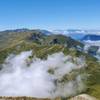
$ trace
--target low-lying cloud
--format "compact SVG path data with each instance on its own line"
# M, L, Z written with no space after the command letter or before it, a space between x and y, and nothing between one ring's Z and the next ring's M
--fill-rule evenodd
M68 97L84 91L85 87L83 80L84 78L84 76L81 72L80 74L80 70L84 69L86 65L84 57L74 58L70 56L65 56L62 52L53 54L48 56L46 60L42 60L38 58L35 58L31 59L28 57L32 55L32 51L25 51L27 52L23 52L18 55L12 55L8 56L5 62L2 66L3 66L2 70L0 72L0 96L29 96L41 98L50 98L62 96L63 97Z

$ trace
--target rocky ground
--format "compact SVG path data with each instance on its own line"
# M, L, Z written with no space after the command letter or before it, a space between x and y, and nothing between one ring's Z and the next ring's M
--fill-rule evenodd
M99 100L97 99L96 98L86 94L83 94L76 96L68 100Z
M54 99L44 98L39 98L27 97L23 96L25 97L0 97L0 100L63 100L62 98L59 97ZM86 94L82 94L77 96L76 96L69 99L68 100L69 100L99 100L94 97ZM64 99L64 100L65 100L66 100L68 99Z

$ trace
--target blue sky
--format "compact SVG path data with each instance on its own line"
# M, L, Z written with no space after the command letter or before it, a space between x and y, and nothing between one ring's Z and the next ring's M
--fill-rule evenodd
M100 29L100 0L0 0L0 30L11 29L21 28L25 28L48 29L52 30L55 29L77 29L75 28L82 29Z

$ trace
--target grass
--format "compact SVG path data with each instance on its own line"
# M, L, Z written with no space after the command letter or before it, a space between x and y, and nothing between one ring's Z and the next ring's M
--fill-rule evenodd
M0 63L2 64L7 56L11 54L11 53L18 54L23 51L33 50L33 54L31 58L34 56L44 59L46 59L48 55L59 52L63 52L66 55L70 55L74 57L78 57L82 55L85 56L87 65L86 72L89 76L87 82L86 82L88 89L86 92L88 94L98 98L100 100L100 65L96 60L95 58L88 54L86 54L82 52L78 51L74 49L72 50L67 47L63 47L65 46L61 44L49 45L48 45L47 41L49 41L50 42L54 37L51 38L49 37L45 40L47 44L41 45L37 43L35 43L32 41L27 41L25 40L26 36L24 38L23 35L22 33L21 37L17 36L17 38L16 40L16 36L12 36L15 38L10 39L8 43L6 40L6 42L2 44L2 49L0 49ZM63 39L63 37L57 37L63 42L61 43L65 43ZM53 71L51 70L48 71L51 73L53 73ZM72 72L70 75L70 76L74 76ZM73 41L71 40L72 41L70 45L73 45ZM68 79L66 76L65 79ZM76 44L78 43L77 41ZM7 45L6 43L7 42Z

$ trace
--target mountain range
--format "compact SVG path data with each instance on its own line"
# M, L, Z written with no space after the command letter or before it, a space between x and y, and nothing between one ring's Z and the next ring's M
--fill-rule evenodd
M53 32L57 34L62 34L72 37L73 39L80 40L85 40L83 39L90 40L88 39L92 40L96 40L94 41L99 40L100 40L100 36L99 38L100 34L100 30L83 30L73 29L75 30L71 29L69 30L54 30Z
M2 69L2 63L4 63L4 60L11 54L18 54L22 52L23 51L27 51L32 50L33 52L32 56L30 56L30 59L35 56L38 58L42 59L46 59L48 56L49 55L54 54L52 53L62 52L66 55L71 55L73 58L76 57L84 56L86 59L87 68L85 69L83 69L87 75L88 73L88 80L86 81L87 89L84 91L85 93L95 97L99 99L98 100L100 99L100 64L98 60L94 55L95 55L93 51L98 51L99 49L99 48L95 46L90 46L92 47L88 48L88 52L85 52L84 48L86 45L84 41L87 40L87 37L92 40L99 40L99 35L96 35L96 37L92 37L95 35L87 34L82 34L82 35L80 34L87 31L75 30L68 30L66 35L65 33L67 32L61 33L57 33L57 31L50 32L46 30L34 29L35 30L23 29L18 29L16 30L8 30L0 32L0 69ZM65 76L64 81L67 79ZM75 74L71 73L69 74L73 75ZM79 71L82 73L84 72ZM70 79L69 76L68 78ZM61 30L60 32L62 32ZM74 33L74 37L73 35ZM75 39L76 38L78 39Z

